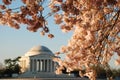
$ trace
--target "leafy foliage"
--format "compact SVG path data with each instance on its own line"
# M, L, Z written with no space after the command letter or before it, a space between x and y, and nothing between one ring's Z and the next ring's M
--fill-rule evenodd
M12 60L13 59L5 59L4 63L5 61L5 67L4 74L10 75L8 76L11 77L13 73L19 74L20 72L20 67L18 61L19 63L19 58L21 57L18 57Z

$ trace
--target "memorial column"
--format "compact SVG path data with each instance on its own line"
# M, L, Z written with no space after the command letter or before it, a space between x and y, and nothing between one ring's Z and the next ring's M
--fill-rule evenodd
M47 59L47 72L49 72L49 59Z
M50 60L50 72L52 72L52 60Z
M43 70L45 73L45 59L43 59Z

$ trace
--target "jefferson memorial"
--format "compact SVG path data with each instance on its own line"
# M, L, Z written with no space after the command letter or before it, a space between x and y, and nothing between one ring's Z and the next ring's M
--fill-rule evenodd
M26 53L25 54L24 56L21 56L20 60L21 74L20 73L19 77L28 77L26 78L31 77L29 78L33 77L37 77L35 78L40 77L44 77L42 78L47 77L55 77L57 76L62 77L66 77L69 75L60 74L62 75L56 75L55 72L57 65L57 63L53 62L52 58L55 57L52 51L46 47L44 46L36 46L32 48Z

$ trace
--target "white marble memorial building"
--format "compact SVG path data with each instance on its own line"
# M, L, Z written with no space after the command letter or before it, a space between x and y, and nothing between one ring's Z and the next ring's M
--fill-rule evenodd
M51 50L50 51L47 47L43 46L36 46L32 48L26 53L25 54L25 55L20 58L20 63L22 74L21 73L20 77L47 77L45 76L49 77L47 76L51 77L56 75L55 74L54 72L56 67L56 63L54 62L53 62L52 58L55 57Z

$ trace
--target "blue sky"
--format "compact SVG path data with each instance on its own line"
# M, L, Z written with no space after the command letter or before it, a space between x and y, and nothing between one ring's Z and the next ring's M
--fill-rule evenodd
M63 33L60 29L59 26L55 25L54 23L54 19L51 17L50 17L47 19L49 23L48 24L50 31L51 34L52 32L55 36L55 38L51 39L48 38L46 34L46 36L42 36L40 35L40 31L34 33L27 30L26 29L25 25L21 25L21 28L18 30L11 28L5 25L0 25L0 55L1 53L0 58L0 62L1 62L5 61L3 60L9 58L13 58L24 55L27 51L34 46L43 45L47 47L54 52L59 51L59 50L62 45L66 45L68 40L68 38L69 40L72 34L72 32L67 33ZM13 7L17 8L16 7L21 5L21 3L19 3L18 4L19 0L17 0L18 2L16 4L16 2L11 6L9 7ZM47 12L44 13L47 14ZM1 4L1 0L0 2Z
M41 36L39 31L34 33L32 32L27 31L25 26L24 25L18 30L11 28L7 26L4 26L0 25L0 55L1 53L0 58L0 62L4 62L2 61L7 58L12 58L23 55L31 48L34 46L43 45L47 47L53 51L54 52L59 51L59 50L62 45L66 45L69 38L71 37L72 33L70 32L66 34L67 33L62 33L62 30L61 32L58 26L51 23L50 25L51 27L51 34L52 32L55 36L55 38L51 39L48 38L46 34L46 36Z

